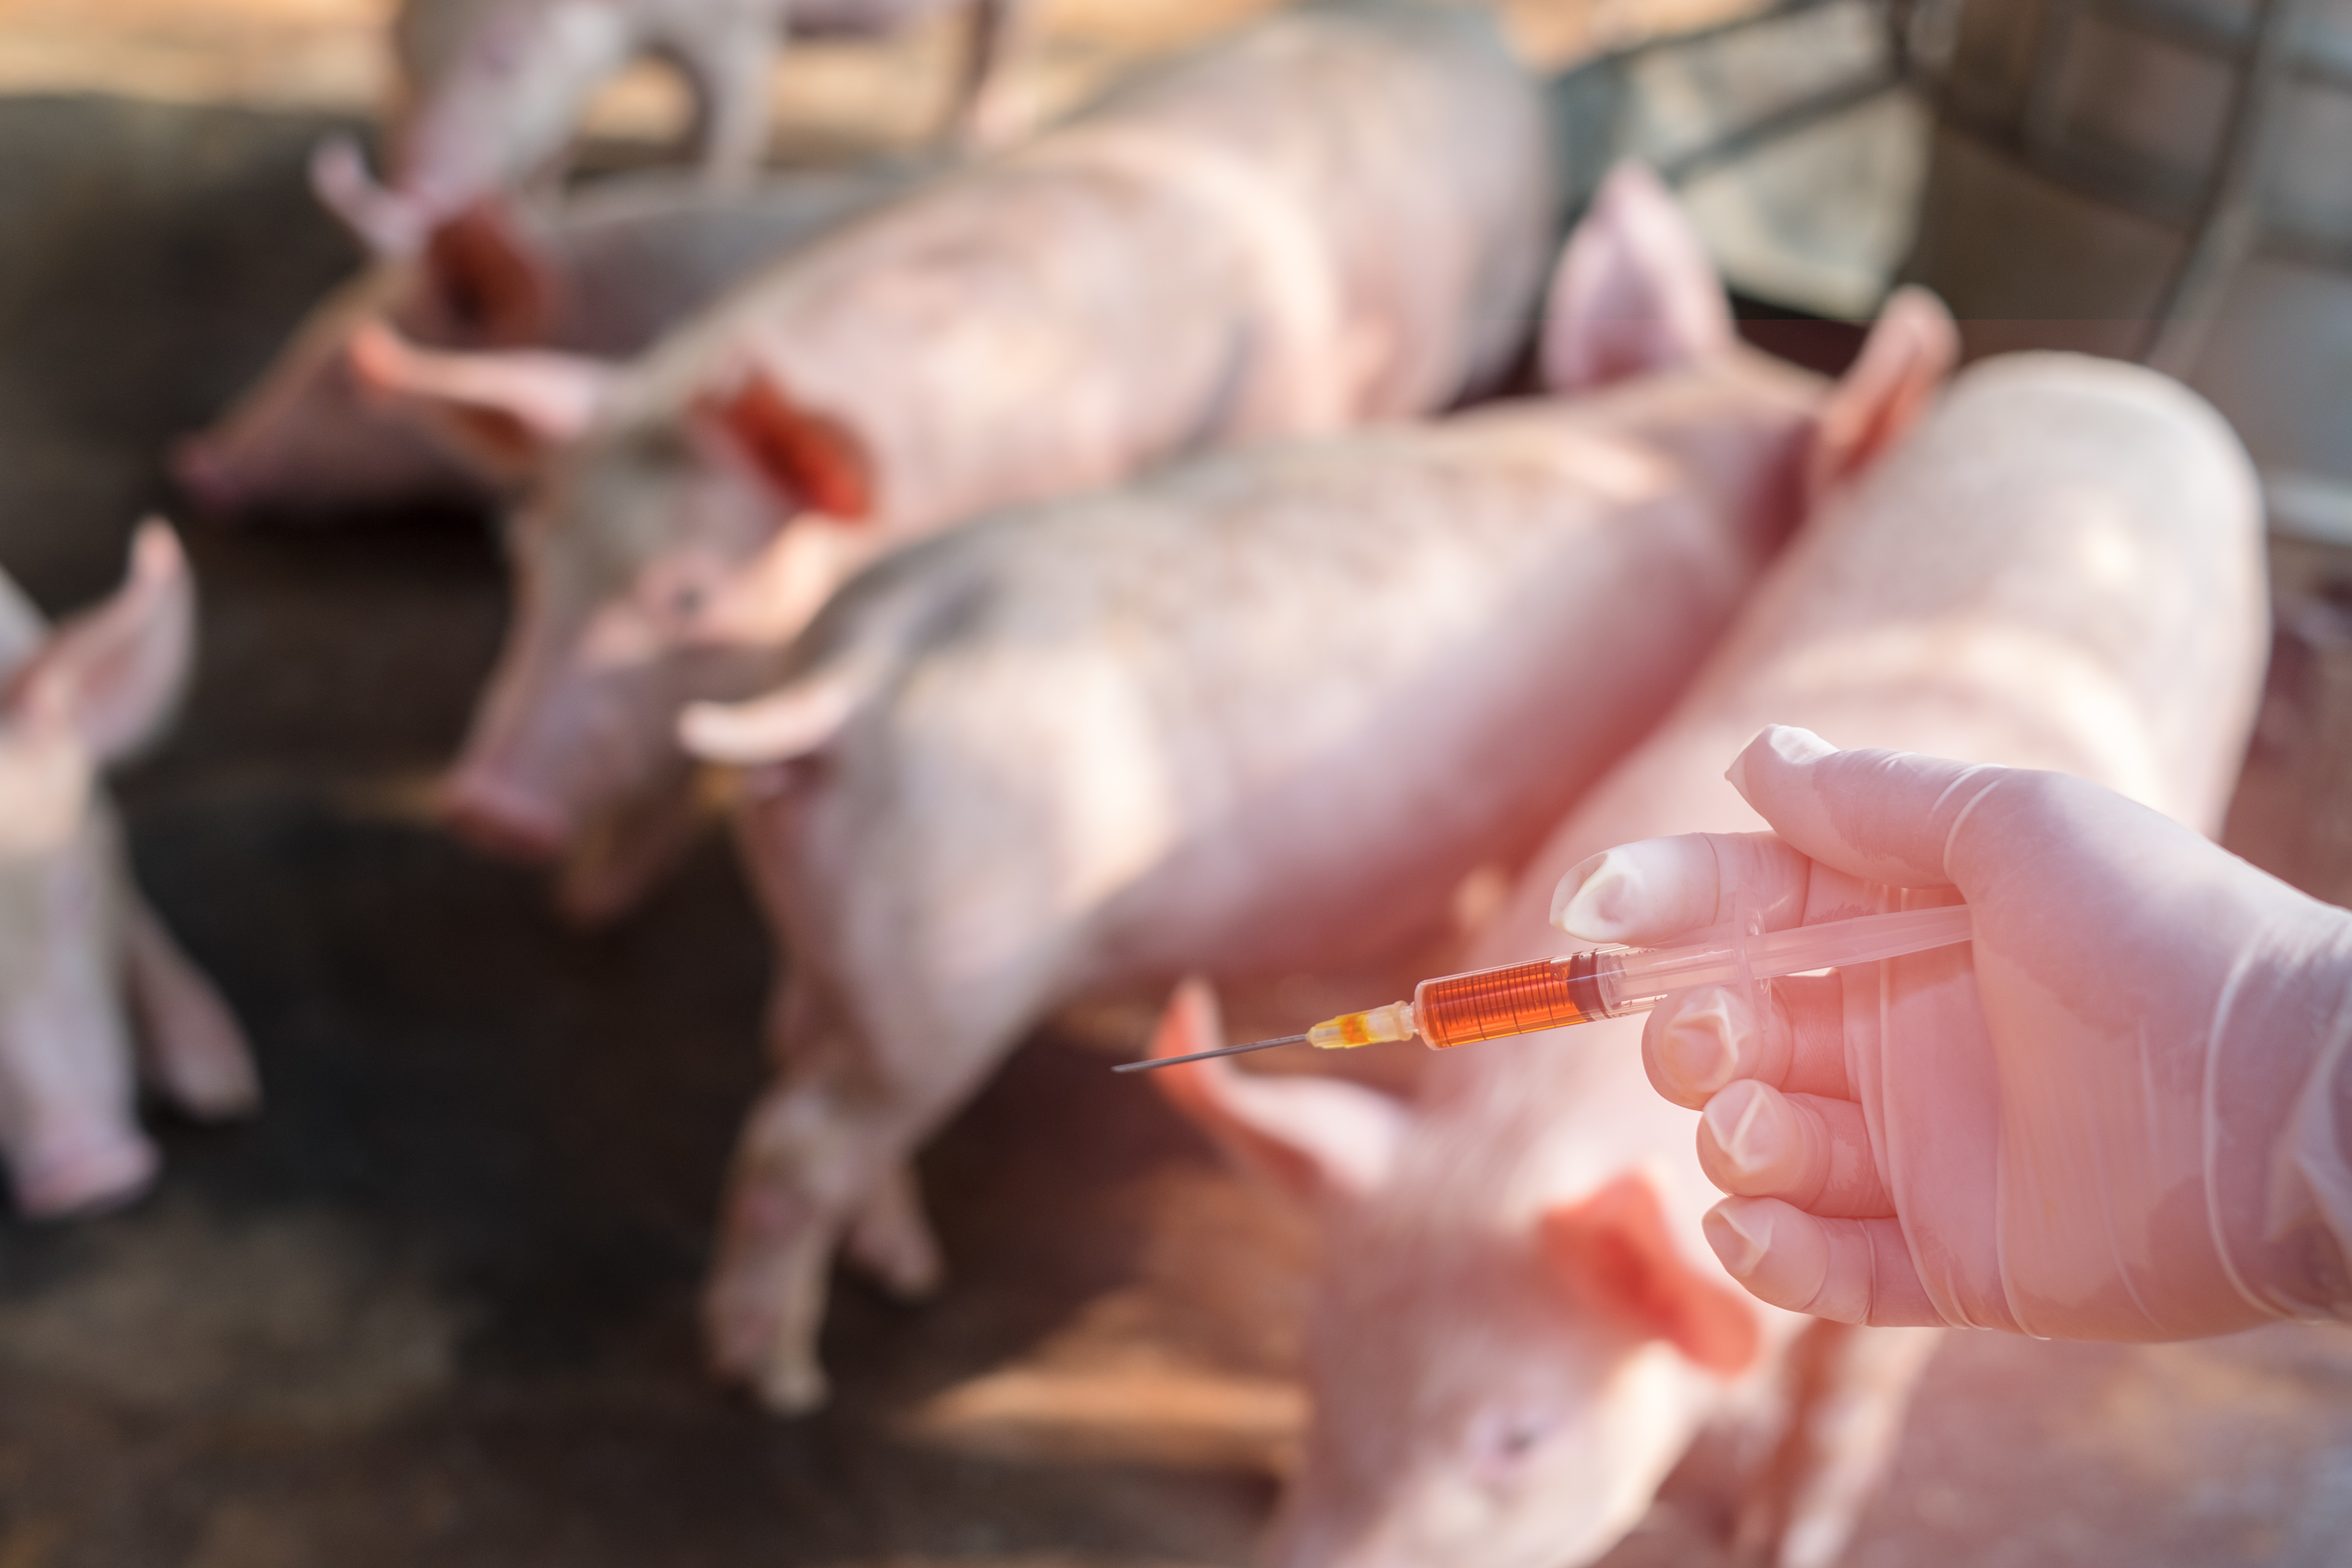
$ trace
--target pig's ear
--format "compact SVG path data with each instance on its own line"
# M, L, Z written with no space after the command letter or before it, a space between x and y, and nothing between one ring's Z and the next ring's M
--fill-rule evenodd
M607 401L615 374L611 366L581 357L543 352L456 353L422 349L405 342L381 321L372 321L353 331L346 353L359 384L374 393L413 404L457 440L462 449L503 478L523 477L541 464L556 447L579 440Z
M1539 355L1546 387L1559 395L1589 390L1633 375L1670 369L1728 351L1736 332L1724 289L1700 242L1670 194L1648 169L1626 163L1611 173L1563 250L1549 289Z
M1393 1162L1407 1114L1398 1101L1357 1085L1326 1078L1243 1073L1222 1060L1156 1069L1150 1075L1169 1100L1209 1134L1237 1163L1305 1199L1363 1197L1382 1184ZM1149 1053L1156 1058L1215 1048L1225 1044L1212 988L1193 978L1179 985L1163 1016Z
M869 455L855 433L836 419L798 404L771 374L755 367L731 391L706 397L697 406L698 416L721 433L753 464L769 484L793 503L843 520L866 520L875 510L874 486Z
M1711 1278L1688 1263L1672 1242L1656 1193L1646 1175L1629 1172L1580 1200L1549 1208L1538 1220L1538 1244L1547 1266L1579 1301L1594 1302L1634 1322L1644 1333L1673 1344L1687 1360L1721 1376L1735 1376L1753 1363L1761 1346L1755 1306L1724 1278Z
M1902 438L1926 412L1957 362L1960 346L1958 329L1945 305L1928 290L1909 285L1891 296L1858 356L1824 406L1807 471L1808 499L1813 500L1860 473Z
M491 344L505 346L544 342L555 313L557 283L553 272L523 238L503 202L488 198L436 227L425 246L424 263L426 277L453 316Z
M181 692L193 658L194 590L183 549L173 531L161 521L148 520L134 537L128 580L109 600L65 622L11 678L5 704L12 717L33 716L66 723L100 763L117 761L140 748L160 729Z

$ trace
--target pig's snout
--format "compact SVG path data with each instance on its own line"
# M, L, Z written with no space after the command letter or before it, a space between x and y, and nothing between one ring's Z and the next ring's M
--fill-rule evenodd
M215 439L203 436L184 437L173 447L168 462L169 472L180 489L202 512L213 515L230 514L244 509L250 490L237 466Z
M104 1125L58 1137L44 1138L10 1161L16 1202L20 1214L35 1219L56 1219L94 1213L126 1204L142 1194L154 1178L160 1160L152 1142L134 1130Z
M562 853L571 837L570 825L561 809L492 775L463 769L447 779L441 787L441 816L453 833L478 850L499 858L537 864L551 862Z

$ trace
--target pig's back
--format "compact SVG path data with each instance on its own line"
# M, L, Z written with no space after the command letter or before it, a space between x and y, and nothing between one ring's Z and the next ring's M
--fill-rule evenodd
M1807 723L1839 745L1897 747L2072 773L2116 789L2207 833L2218 828L2252 723L2265 647L2266 612L2258 482L2238 440L2210 406L2172 380L2123 363L2053 353L1988 360L1961 375L1935 416L1842 504L1800 539L1733 635L1732 648L1754 655L1745 669L1731 659L1693 702L1730 741L1724 761L1766 721Z
M1362 410L1369 418L1423 413L1500 375L1521 347L1557 229L1560 199L1541 93L1484 8L1384 0L1372 4L1302 5L1213 60L1186 60L1110 98L1089 117L1100 124L1162 133L1223 153L1315 219L1342 263L1350 309L1382 336ZM1314 103L1316 114L1298 115L1296 104Z
M884 517L908 531L1044 496L1103 485L1185 451L1432 410L1507 362L1523 337L1550 228L1551 180L1535 93L1480 19L1382 5L1285 17L1187 62L1006 156L923 189L811 244L743 285L641 360L622 397L621 421L667 419L748 361L762 364L797 401L845 423L867 447Z
M635 354L677 323L797 247L912 189L933 171L910 160L850 170L795 172L770 175L750 190L715 193L700 183L670 177L632 179L591 188L546 215L542 240L562 279L560 319L549 336L551 347L607 357Z
M1070 809L1047 816L1060 906L1098 909L1094 942L1131 969L1165 962L1247 973L1364 950L1427 924L1463 872L1500 842L1524 852L1578 790L1664 708L1705 639L1688 626L1717 624L1745 580L1710 519L1653 452L1593 435L1568 405L1534 403L1487 410L1439 426L1395 428L1200 460L1125 491L1004 514L924 543L868 573L829 605L798 657L809 667L855 660L886 624L906 638L887 713L896 773L972 776L967 794L984 798L1014 755L1025 778L1069 782ZM1611 607L1630 599L1644 608L1630 619Z
M797 250L656 344L633 371L617 409L618 422L667 421L751 363L763 366L796 402L845 424L867 449L882 515L905 529L924 530L985 510L1115 481L1148 460L1216 438L1229 420L1228 405L1245 394L1256 346L1236 301L1246 299L1247 247L1233 235L1202 224L1164 185L1127 168L1065 169L1003 163L917 193Z
M2249 731L2263 663L2264 615L2257 488L2242 447L2210 407L2168 378L2117 362L2041 353L1992 359L1965 372L1913 437L1798 535L1748 606L1664 733L1612 774L1545 851L1544 864L1556 872L1612 844L1656 834L1760 828L1721 772L1758 729L1771 721L1809 726L1840 747L1893 747L2011 765L2062 769L2118 790L2205 831L2216 826ZM1549 939L1531 881L1517 919L1493 936L1495 954Z
M908 598L961 596L968 606L946 634L961 649L1012 639L1076 650L1124 624L1150 637L1153 662L1180 678L1244 676L1264 664L1256 639L1272 636L1309 647L1349 646L1351 660L1384 666L1440 626L1479 614L1486 598L1512 590L1512 574L1476 572L1479 563L1541 548L1550 531L1581 531L1592 508L1668 489L1662 458L1591 429L1570 405L1528 399L1487 407L1436 424L1391 426L1193 458L1114 490L1013 507L885 557L845 587L809 633L807 663L861 637L871 617Z

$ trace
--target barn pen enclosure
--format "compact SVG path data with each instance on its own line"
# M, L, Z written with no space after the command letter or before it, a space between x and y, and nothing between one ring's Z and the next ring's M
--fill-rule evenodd
M629 0L572 0L570 28L479 42L532 0L0 0L0 565L48 627L0 595L1 938L1 994L71 935L10 867L79 834L67 904L108 932L106 1065L0 1070L0 1568L1571 1568L1575 1565L2323 1567L2352 1560L2352 1338L2307 1323L2154 1346L1945 1332L1896 1426L1854 1436L1796 1351L1759 1399L1775 1436L1709 1424L1591 1555L1416 1549L1406 1530L1267 1534L1310 1444L1317 1279L1354 1235L1221 1148L1123 1060L1145 1052L1176 979L1216 971L1229 1039L1282 1035L1454 967L1573 796L1514 806L1396 919L1288 891L1272 927L1322 920L1363 940L1142 959L1162 840L1220 825L1157 731L1118 766L1069 741L1049 794L1003 759L1129 722L1086 666L1024 664L1093 603L1117 606L1101 668L1139 668L1158 631L1257 569L1127 577L1034 540L1283 484L1337 507L1351 462L1407 424L1493 432L1491 404L1616 396L1563 377L1537 319L1562 236L1622 196L1611 168L1638 159L1675 195L1749 343L1811 372L1758 371L1773 410L1821 398L1906 282L1948 302L1967 356L2054 347L2144 363L2193 387L2236 427L2262 486L2271 623L2222 845L2323 900L2352 900L2352 6L2305 0L1109 0L806 5L791 44L599 31ZM855 1061L808 1102L762 1092L783 1053L813 1074L856 1053L807 1018L913 1012L920 984L877 985L857 955L898 927L1035 970L1021 994L974 979L970 1005L1003 1014L950 1094L891 1101L904 1061ZM594 45L613 55L539 151L503 120L427 121L468 68ZM1884 1467L1834 1557L1756 1524L1754 1478L1847 1441ZM1335 692L1251 721L1287 742L1337 731L1411 639L1310 592L1298 604ZM1262 1065L1406 1100L1452 1062L1401 1045ZM1291 816L1205 872L1274 864L1349 812L1289 779ZM1502 773L1507 732L1400 818L1435 836ZM944 845L922 903L856 900L870 859ZM12 746L87 698L72 759L23 784ZM1002 660L1002 708L946 713L950 661ZM1559 721L1593 724L1621 669L1559 668ZM920 725L1000 746L947 780L905 737ZM831 647L890 671L824 709ZM1681 691L1664 673L1610 743L1629 752ZM769 1237L821 1212L825 1246L777 1261ZM1057 869L1024 904L983 854ZM744 560L769 508L808 543ZM896 1139L827 1164L872 1106ZM52 703L41 674L86 643L79 684ZM1630 456L1590 484L1633 495L1652 470ZM1345 580L1385 589L1369 524ZM0 1057L38 1011L0 994ZM1204 676L1171 710L1246 703ZM1075 937L1035 912L1097 900ZM103 704L172 714L152 739ZM1419 741L1383 729L1370 777ZM510 133L510 169L464 162ZM45 833L67 773L79 815ZM1244 631L1202 616L1193 648Z

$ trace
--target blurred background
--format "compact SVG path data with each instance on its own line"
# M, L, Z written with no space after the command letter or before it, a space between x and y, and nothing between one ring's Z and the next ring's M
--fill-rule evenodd
M818 1416L780 1423L704 1378L693 1301L733 1127L754 1086L769 946L719 835L628 920L585 935L554 920L539 878L467 855L426 820L426 786L459 739L506 615L499 552L483 517L457 507L304 527L185 527L205 602L198 679L175 737L120 787L138 878L248 1026L271 1101L259 1121L221 1131L163 1122L164 1180L134 1208L68 1227L0 1221L0 1568L788 1564L831 1568L1151 1568L1247 1563L1302 1415L1292 1376L1309 1229L1236 1179L1158 1099L1101 1070L1139 1046L1151 1013L1106 1003L1044 1030L923 1155L954 1286L918 1309L842 1281L824 1335L836 1397ZM2332 416L2348 406L2352 163L2325 17L2215 0L1809 5L1769 15L1748 0L1508 0L1509 36L1553 80L1563 144L1583 191L1615 155L1643 153L1674 174L1758 341L1833 367L1897 275L1937 284L1984 350L2030 340L2158 357L2238 416L2271 483L2278 634L2263 717L2231 819L2229 846L2324 899L2352 894L2352 510ZM302 313L360 260L304 177L322 133L365 130L385 89L384 0L0 0L0 562L53 615L110 589L132 521L150 509L187 520L162 454L257 376ZM2329 1330L2280 1329L2200 1345L2093 1348L1955 1335L1937 1358L1852 1563L2345 1563L2352 1550L2352 1342ZM932 132L961 46L950 18L887 39L797 46L777 71L772 161L793 166L918 145ZM1012 69L1042 113L1269 6L1271 0L1041 0ZM581 165L586 177L659 161L688 112L675 79L648 65L598 95ZM1678 1479L1610 1564L1714 1563L1723 1503L1696 1474ZM2251 129L2230 105L2250 75L2281 109ZM2130 94L2084 62L2134 50Z

